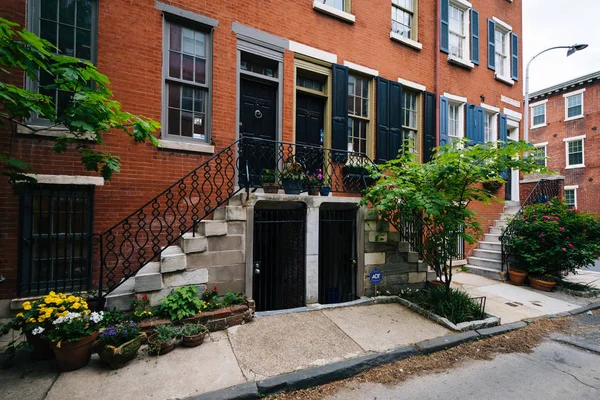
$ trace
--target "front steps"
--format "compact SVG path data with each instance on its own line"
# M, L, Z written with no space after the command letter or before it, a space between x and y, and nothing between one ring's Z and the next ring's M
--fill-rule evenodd
M219 208L213 214L213 219L199 222L194 236L190 231L181 237L178 245L173 245L165 249L160 256L160 261L149 262L135 276L130 278L106 297L106 309L130 310L134 295L148 295L151 305L156 305L176 287L187 285L196 285L202 293L206 287L217 286L221 295L228 291L243 292L245 280L245 262L246 208L242 206L241 200L237 196L230 200L230 205Z

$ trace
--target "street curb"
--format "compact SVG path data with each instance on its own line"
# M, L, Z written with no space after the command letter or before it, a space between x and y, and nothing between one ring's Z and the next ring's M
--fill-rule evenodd
M597 303L593 303L586 306L575 309L570 311L570 315L579 315L584 313L588 311L597 310L595 309L600 309L600 304L598 301Z
M218 390L201 394L196 396L187 397L186 400L253 400L260 397L256 382L249 382Z
M416 343L415 345L418 349L420 354L428 354L439 351L454 347L460 344L475 340L481 337L476 331L468 331L457 334L444 336Z
M521 321L516 322L504 325L477 330L477 333L484 338L503 334L519 329L526 327L528 323Z

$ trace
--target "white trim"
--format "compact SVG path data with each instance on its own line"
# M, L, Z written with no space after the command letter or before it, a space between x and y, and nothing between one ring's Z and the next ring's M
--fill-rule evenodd
M289 41L289 50L309 57L324 61L331 63L337 63L337 55L332 53L327 52L322 50L293 41Z
M577 116L569 118L565 118L564 122L571 121L579 119L584 118L584 115L581 115Z
M444 92L443 96L454 102L465 103L467 103L467 99L468 98L455 95L445 92Z
M507 120L507 127L512 128L514 128L511 130L516 130L517 132L517 137L513 139L513 138L509 136L510 139L513 140L517 141L519 140L518 136L519 122L521 121L508 117Z
M547 99L533 103L530 103L529 106L531 108L544 104L548 102L548 99Z
M159 139L159 143L158 147L161 149L166 149L183 151L200 153L209 154L214 154L214 146L202 143L194 143L179 141L163 139Z
M500 112L500 108L496 107L483 103L481 103L480 106L485 110L490 111L495 113L499 113Z
M423 46L420 42L414 40L409 38L407 38L392 31L390 33L390 39L410 47L417 50L421 50Z
M577 185L573 186L565 186L563 190L563 196L565 199L566 201L566 196L564 196L564 192L565 192L568 190L572 190L574 195L574 202L573 206L576 210L577 208L577 190L579 186Z
M518 100L513 99L504 95L501 95L501 101L511 105L515 107L520 107L521 105L520 101Z
M564 122L578 119L584 117L584 97L583 93L584 93L586 89L584 88L565 94L563 94L564 100L565 113L565 117ZM572 117L568 117L568 99L575 96L579 96L577 95L581 95L581 114Z
M566 138L563 139L563 142L567 142L579 140L584 140L586 139L586 135L582 135L578 136Z
M313 0L313 9L315 10L329 15L340 19L346 22L353 23L355 22L355 15L338 9L323 3L324 2L317 0Z
M531 125L530 129L533 129L547 126L547 109L546 102L539 102L537 103L536 103L532 106L530 106L531 112L531 122L530 120ZM544 115L544 122L541 124L534 125L534 120L535 116L533 112L533 108L541 107L542 105L544 109L543 117Z
M86 185L103 186L105 181L103 177L89 176L78 176L64 175L28 174L24 175L37 179L37 183L44 184L76 185Z
M522 119L522 114L518 112L512 110L505 107L503 110L504 114L506 114L508 118L512 119L516 121L521 121Z
M539 143L534 143L534 147L538 148L547 146L548 144L548 142L541 142Z
M454 3L458 6L463 7L468 9L473 7L471 3L469 1L463 0L451 0L453 4Z
M351 70L375 77L379 76L379 71L374 69L373 69L353 63L348 61L344 61L344 65L348 67Z
M514 30L513 29L512 26L505 22L494 16L492 18L493 22L494 21L499 25L503 28L502 29L506 30L510 32Z
M584 93L586 90L586 88L582 88L582 89L577 90L567 93L563 94L564 99L565 98L573 96L579 94Z
M475 65L471 62L465 59L457 57L453 55L449 54L448 57L448 62L459 66L464 67L471 69L473 69Z
M538 125L532 126L531 125L530 130L540 128L545 127L548 125L546 124L542 124Z
M407 80L403 79L399 77L398 80L398 82L402 84L402 85L413 89L422 91L426 91L426 86Z
M499 76L496 72L494 75L495 79L504 83L508 84L512 86L515 82L511 78L500 75Z
M565 185L564 188L564 190L575 190L579 188L579 185Z

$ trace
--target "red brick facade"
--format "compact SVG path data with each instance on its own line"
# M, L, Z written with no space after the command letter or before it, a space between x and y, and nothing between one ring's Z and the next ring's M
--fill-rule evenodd
M439 97L446 92L466 98L469 103L478 104L482 103L520 113L521 109L502 100L501 95L520 101L522 92L522 78L512 86L494 79L494 72L487 67L487 20L495 17L511 25L514 33L519 34L519 64L522 56L522 10L520 1L492 0L471 0L473 7L479 12L480 64L471 69L462 68L449 63L447 54L440 52L437 36L439 21L436 0L418 0L418 40L423 46L419 51L390 39L390 1L352 0L351 11L357 20L352 24L314 10L311 1L240 0L220 1L196 0L163 1L167 4L219 21L213 32L212 103L212 136L216 151L236 140L237 67L236 34L231 30L233 22L337 55L337 64L347 61L379 71L381 77L396 81L401 78L424 86ZM154 0L132 2L123 0L101 0L98 6L98 69L109 77L114 94L124 110L161 121L163 32L163 12L156 7ZM106 150L122 158L122 171L95 191L94 231L100 232L117 222L210 156L186 151L160 150L148 144L134 144L130 138L116 132L106 135ZM93 175L84 171L74 150L58 155L50 153L53 142L50 138L25 136L1 131L0 150L10 148L13 155L32 165L38 174L77 175ZM17 296L19 201L5 179L0 188L0 272L6 279L0 286L0 299ZM295 53L285 49L283 65L283 83L282 138L287 141L294 141L295 95L294 66ZM0 17L26 25L27 0L4 0ZM588 118L587 113L596 106L595 88L586 92L586 118L571 124L586 130L590 138L595 132L593 116ZM579 182L582 205L588 197L586 188L597 184L587 180L591 177L587 167L582 178L568 178L567 184ZM474 205L474 208L490 221L482 221L484 226L495 219L502 208L501 203L490 206ZM593 146L590 141L586 143L586 161L591 159ZM545 131L558 134L559 141L565 133L550 126ZM20 83L24 78L14 74L9 80Z

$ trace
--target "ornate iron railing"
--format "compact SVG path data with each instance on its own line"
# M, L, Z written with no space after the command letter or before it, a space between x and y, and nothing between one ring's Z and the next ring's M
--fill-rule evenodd
M525 207L539 203L543 203L559 196L560 194L560 186L558 180L552 180L540 179L528 196L523 202L517 214L521 213ZM506 271L513 255L512 253L512 249L505 245L512 234L510 222L503 231L499 239L501 244L502 262L501 270Z
M137 273L144 266L158 257L165 249L178 241L181 236L190 231L195 234L197 224L243 189L247 192L262 186L261 179L265 169L277 170L280 174L292 162L313 173L320 169L324 179L334 192L360 193L370 181L368 168L375 165L365 154L306 145L273 141L247 137L238 140L220 151L105 232L94 235L92 241L95 257L100 261L95 273L100 296L104 297ZM303 191L308 189L304 184Z

